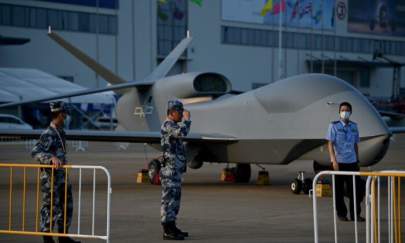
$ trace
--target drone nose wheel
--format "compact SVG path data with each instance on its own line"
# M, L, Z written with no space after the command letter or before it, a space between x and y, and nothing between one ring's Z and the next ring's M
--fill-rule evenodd
M305 172L301 171L299 172L298 173L297 178L296 178L291 182L290 187L291 191L295 194L300 194L301 192L301 191L305 194L309 194L309 192L312 188L312 180L309 178L305 178Z

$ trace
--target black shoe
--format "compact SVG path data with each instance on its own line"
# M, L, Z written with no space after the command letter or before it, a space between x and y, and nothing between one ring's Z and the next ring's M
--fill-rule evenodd
M187 232L185 232L181 230L178 228L177 227L174 221L173 224L173 230L174 230L176 234L183 235L185 237L189 237L189 233Z
M176 233L173 227L173 223L172 222L168 222L166 223L162 223L163 229L163 240L184 240L184 236Z
M345 221L343 222L349 221L347 217L345 216L338 216L338 219L341 221Z
M55 243L55 242L51 236L43 236L43 242L46 243Z
M81 243L80 241L76 241L69 237L59 237L59 243Z

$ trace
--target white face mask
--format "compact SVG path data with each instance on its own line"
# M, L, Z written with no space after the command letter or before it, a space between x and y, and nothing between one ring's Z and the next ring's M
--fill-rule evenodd
M340 118L344 120L348 120L350 118L351 112L346 111L342 111L341 113L340 111Z

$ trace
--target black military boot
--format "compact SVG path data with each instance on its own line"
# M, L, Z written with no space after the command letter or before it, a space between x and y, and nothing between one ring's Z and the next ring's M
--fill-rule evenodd
M171 222L166 222L168 223L162 223L163 229L163 240L184 240L184 236L176 233L174 228L173 225L175 225Z
M55 243L55 242L51 236L43 236L43 242L46 243Z
M181 230L178 228L177 227L175 222L173 222L173 227L176 233L176 234L183 235L185 237L189 237L189 233L187 232L185 232Z

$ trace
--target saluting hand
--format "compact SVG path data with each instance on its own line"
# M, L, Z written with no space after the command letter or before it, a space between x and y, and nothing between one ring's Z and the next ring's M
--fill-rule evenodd
M52 160L52 164L56 170L57 169L59 168L63 165L62 162L56 157L54 156L50 159Z
M191 116L189 111L188 110L184 110L183 112L183 116L184 120L190 120L190 118Z

